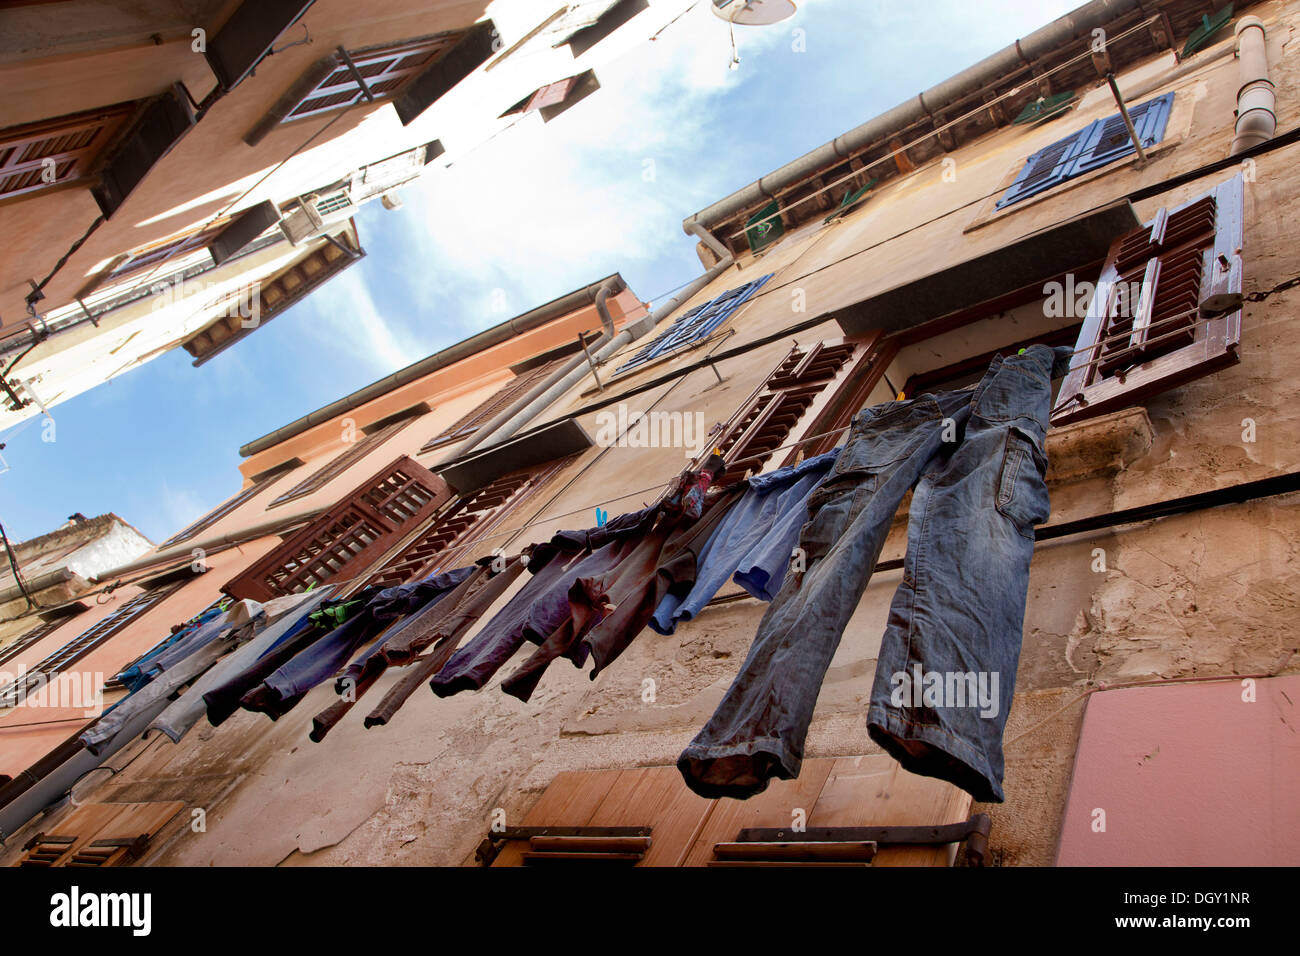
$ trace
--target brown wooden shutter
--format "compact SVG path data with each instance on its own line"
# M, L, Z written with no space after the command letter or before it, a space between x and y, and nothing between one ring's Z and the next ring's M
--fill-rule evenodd
M843 433L851 424L853 417L866 403L870 394L880 381L886 368L897 352L897 345L887 341L883 330L874 330L866 340L855 345L853 365L842 384L806 428L808 436L818 435L822 436L790 449L781 463L785 467L830 451L836 447L844 437Z
M422 454L469 437L483 424L490 420L569 359L561 358L540 365L513 378L504 386L457 421L429 440L417 453Z
M466 564L471 547L500 523L510 511L519 506L543 486L572 459L565 457L538 468L519 471L498 478L474 492L461 496L438 516L431 525L390 558L366 583L389 587Z
M763 466L782 445L822 391L837 376L854 352L855 346L850 343L829 346L818 343L806 349L795 346L712 441L712 446L720 451L729 467L718 483L728 484L762 470Z
M1051 421L1053 425L1063 425L1140 403L1147 398L1237 362L1241 327L1244 184L1240 174L1205 195L1173 208L1162 208L1151 222L1115 240L1107 257L1090 310L1080 333L1072 366L1061 387Z
M0 130L0 198L8 198L87 178L101 153L135 111L136 104L128 103ZM47 182L42 176L47 160L53 160L54 179Z
M122 865L141 855L156 836L186 805L180 801L171 802L86 804L76 807L61 820L33 836L24 846L25 853L14 865L20 867L101 867Z
M221 590L238 599L265 601L337 579L344 580L361 574L399 540L403 533L434 515L453 495L443 480L404 455L361 484L339 502L227 583Z

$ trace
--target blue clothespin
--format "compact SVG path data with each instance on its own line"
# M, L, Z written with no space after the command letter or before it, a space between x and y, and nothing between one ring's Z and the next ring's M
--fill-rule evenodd
M608 517L608 512L598 507L596 510L596 527L603 527L607 523Z

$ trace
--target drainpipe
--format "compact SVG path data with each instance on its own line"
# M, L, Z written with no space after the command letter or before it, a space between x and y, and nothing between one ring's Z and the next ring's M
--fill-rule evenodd
M625 345L647 334L733 264L734 256L696 221L685 223L686 232L697 237L721 259L716 264L669 299L658 309L614 336L595 351L591 358L598 364L615 353ZM485 427L480 433L484 435L484 440L473 445L485 444L490 446L502 443L522 429L587 375L585 355L576 358L577 365L569 371L562 370L541 387L545 389L490 434Z
M583 351L548 377L531 388L496 416L479 428L469 441L455 450L454 456L458 458L470 450L495 437L495 431L510 421L524 409L530 406L558 380L582 369L585 364L595 360L585 345ZM626 286L621 279L611 279L602 285L595 295L594 304L601 319L603 330L601 335L590 347L599 349L616 336L614 321L608 309L607 300L610 295L620 293Z
M1275 101L1275 87L1268 77L1268 64L1265 41L1266 32L1263 22L1257 16L1245 16L1238 21L1235 28L1237 54L1239 59L1239 75L1241 84L1238 92L1235 131L1229 155L1234 155L1273 138L1276 130Z

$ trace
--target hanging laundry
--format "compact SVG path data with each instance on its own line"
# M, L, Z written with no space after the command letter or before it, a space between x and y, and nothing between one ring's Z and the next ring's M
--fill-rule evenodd
M226 612L225 608L217 606L209 608L197 615L184 625L176 628L167 640L161 643L118 674L116 679L131 693L145 686L163 667L154 665L157 659L179 644L185 641L207 623L224 616Z
M313 612L302 619L271 648L241 671L232 674L222 683L203 693L203 698L206 703L208 720L214 726L219 726L239 709L242 697L298 654L326 636L334 629L330 619ZM347 601L328 599L321 604L322 608L350 604L359 611L362 603L354 599ZM365 601L381 592L382 588L372 587L360 592Z
M359 613L290 659L241 697L240 706L248 710L263 713L275 720L289 712L314 687L334 676L362 646L383 634L393 622L447 596L459 584L476 570L473 565L382 590L367 602Z
M899 505L914 486L903 578L893 600L879 656L867 717L869 735L911 772L947 780L985 802L1002 802L1002 736L1013 695L1036 525L1049 517L1045 444L1053 378L1067 369L1072 349L1036 345L1011 358L996 357L976 388L875 405L857 413L846 445L823 483L813 492L799 542L807 556L807 571L790 574L765 614L746 659L713 716L681 755L677 764L688 787L702 796L746 798L765 789L772 778L792 779L799 774L805 739L820 687L843 632L868 583ZM961 692L961 699L926 695L931 677Z
M742 483L744 493L720 520L713 535L700 547L694 575L680 577L677 583L670 587L649 622L649 626L661 634L672 635L678 622L692 620L730 579L756 598L771 602L782 585L807 514L808 497L834 464L839 448L791 466L750 478Z
M204 695L244 671L303 628L315 628L308 618L332 593L334 587L327 585L312 591L274 599L262 606L267 610L280 601L293 601L277 620L275 614L269 614L270 624L247 642L219 661L199 678L175 701L170 704L150 723L145 735L154 730L164 733L174 742L178 742L208 709Z
M519 557L506 561L500 571L495 570L502 559L489 555L479 561L473 571L445 597L428 605L389 628L379 641L345 669L335 682L335 690L344 698L328 707L314 718L310 739L318 743L377 681L390 665L405 666L415 660L420 652L434 643L449 644L448 653L465 633L522 572L526 559Z
M365 719L364 724L367 728L387 723L419 684L437 674L455 650L462 637L503 595L524 570L527 559L521 556L510 562L504 570L495 574L478 589L449 611L436 625L417 623L411 629L419 631L419 642L412 643L406 634L393 648L385 647L383 652L391 658L396 653L403 659L416 647L429 648L428 652L412 661L407 673L389 692Z
M82 744L94 754L99 754L101 746L112 740L130 719L163 700L211 666L219 657L250 636L267 621L267 614L260 603L246 600L237 602L226 611L215 616L205 615L207 621L186 635L185 640L169 648L169 654L154 656L148 669L149 681L113 707L81 735ZM164 668L160 666L164 661L168 666Z
M433 692L442 698L466 690L480 690L506 662L528 641L539 645L562 624L569 614L568 589L580 572L577 567L585 557L613 542L644 533L657 517L657 505L611 518L602 526L581 531L560 531L548 541L532 548L527 567L531 577L503 608L463 647L455 651L430 682ZM581 649L573 649L574 657L581 653Z
M666 544L672 536L698 519L704 510L705 495L713 479L725 469L723 460L714 454L697 473L679 476L642 526L588 556L575 567L576 573L567 591L569 613L535 651L502 685L502 691L527 702L551 661L565 655L581 668L592 647L583 640L615 608L625 609L626 618L620 617L620 626L608 630L599 645L608 652L603 664L608 664L644 626L660 596L640 615L637 610L649 600L646 596L646 585L655 582Z

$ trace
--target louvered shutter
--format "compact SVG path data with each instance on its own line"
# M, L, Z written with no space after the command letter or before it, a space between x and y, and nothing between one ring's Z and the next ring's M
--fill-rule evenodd
M504 386L457 421L429 440L418 452L422 454L471 436L481 425L490 420L558 368L566 359L559 359L543 364L517 375Z
M89 177L96 159L134 112L136 105L129 103L0 130L0 198L10 198ZM52 177L44 172L52 161Z
M1077 176L1101 167L1136 152L1122 115L1117 113L1091 125L1083 142L1081 151L1070 172L1070 176ZM1175 94L1171 92L1130 108L1129 114L1144 149L1156 145L1163 137L1172 107Z
M388 587L468 564L471 548L502 521L510 511L518 507L560 471L572 458L564 458L549 463L542 467L514 472L496 479L474 492L461 496L437 516L432 523L387 560L383 566L366 583Z
M42 621L15 641L0 650L0 664L6 663L19 655L27 648L32 646L50 634L68 620L68 616L62 616Z
M1092 129L1091 125L1045 147L1029 157L1017 178L1002 197L995 204L998 209L1053 187L1063 182L1069 177L1074 161L1080 153L1085 139Z
M1077 352L1059 393L1051 424L1061 425L1136 404L1151 395L1185 383L1237 362L1241 328L1243 215L1244 184L1240 174L1205 195L1174 208L1164 208L1146 225L1119 238L1111 247L1076 347Z
M827 345L819 343L807 349L795 347L787 354L768 378L750 397L719 433L712 446L720 451L728 467L718 484L725 485L762 470L763 466L782 446L821 392L838 374L856 350L852 344Z
M638 367L705 338L730 318L743 305L756 295L762 287L775 274L768 274L741 286L723 293L714 299L689 311L678 318L663 332L641 349L629 360L616 369L616 374Z
M404 455L377 473L328 510L227 583L221 590L235 598L263 601L282 595L300 592L336 579L344 580L361 575L411 528L428 519L452 497L451 490L443 480Z
M1100 168L1136 151L1121 114L1117 113L1109 117L1095 121L1082 129L1045 147L1029 157L1015 181L995 204L995 208L1003 208L1051 188L1075 177ZM1129 108L1136 132L1145 149L1163 140L1175 95L1171 92Z

